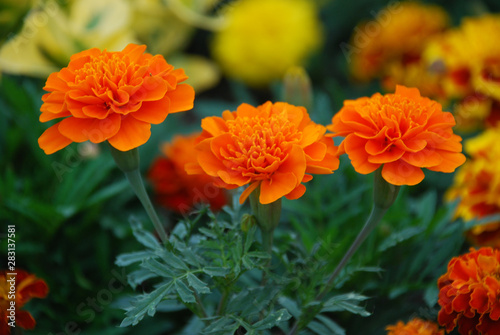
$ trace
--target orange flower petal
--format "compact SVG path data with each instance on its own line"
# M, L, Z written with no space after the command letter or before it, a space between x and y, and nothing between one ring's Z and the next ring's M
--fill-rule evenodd
M128 116L130 117L122 117L121 123L119 131L112 137L108 138L108 142L115 148L121 151L128 151L137 147L147 142L151 134L150 130L151 124L137 120L135 118Z
M184 84L180 84L182 85L177 85L176 89L172 91L167 92L166 96L170 99L170 106L169 113L175 113L189 110L193 108L194 95L195 95L194 89L190 85Z
M295 200L299 198L305 194L306 188L303 184L299 184L296 188L284 196L289 200Z
M283 173L274 173L270 179L266 179L261 182L261 189L259 201L262 204L267 204L271 203L288 194L294 190L297 186L298 181L294 173L288 172Z
M63 120L58 124L60 133L72 141L77 142L83 142L89 140L94 143L100 143L116 135L120 128L121 124L121 117L116 114L111 114L107 119L99 119L89 118L83 119L74 117L70 117Z
M424 174L420 168L411 165L403 161L394 161L396 162L387 163L383 165L382 172L382 177L388 182L394 185L416 185L424 179Z
M424 149L417 152L407 152L403 155L402 160L414 166L419 167L431 167L439 165L443 160L443 158L439 151L430 149Z
M360 138L353 134L346 136L343 142L344 147L346 152L347 153L356 172L363 174L367 174L372 172L376 170L380 165L369 162L368 157L365 150L366 140Z
M140 121L141 121L153 124L159 124L163 122L166 118L169 113L170 107L170 100L166 97L156 101L147 101L143 102L140 108L135 112L130 115Z
M58 129L59 123L57 123L49 128L39 137L38 141L40 148L44 150L47 155L51 154L64 148L69 145L72 141L66 137L62 135Z
M26 311L21 310L17 310L16 313L16 325L22 328L27 330L31 330L35 328L36 324L36 322L30 313Z
M429 170L448 173L454 172L456 168L460 166L466 162L466 158L463 154L459 153L450 152L442 151L439 153L443 160L441 163L435 166L428 167Z
M239 203L242 204L243 204L250 194L260 185L260 181L256 181L256 182L251 183L242 193L239 199Z

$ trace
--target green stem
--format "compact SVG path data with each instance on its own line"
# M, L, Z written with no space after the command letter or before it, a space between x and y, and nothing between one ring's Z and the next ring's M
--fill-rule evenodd
M133 170L124 172L132 188L142 204L153 224L161 240L164 245L167 241L167 235L163 226L152 204L144 186L141 175L139 169L135 169Z
M199 311L198 314L199 314L198 317L203 318L207 318L208 316L208 315L203 305L199 296L195 291L194 294L197 305Z
M225 309L228 300L231 287L226 287L224 290L224 291L219 302L218 309L217 307L216 315L220 316L221 314Z
M394 202L396 200L400 187L389 183L384 180L382 176L382 166L374 172L373 202L373 206L369 216L363 227L333 272L328 279L326 284L316 297L314 301L321 301L325 296L333 287L335 279L361 245L381 220L387 211ZM299 329L301 318L299 317L294 324L288 335L295 335Z
M269 269L271 264L272 250L273 242L274 230L265 230L267 231L262 230L262 241L264 249L269 255L270 257L268 261L265 266L266 269ZM266 271L263 271L262 275L261 286L265 286L267 282L267 275Z

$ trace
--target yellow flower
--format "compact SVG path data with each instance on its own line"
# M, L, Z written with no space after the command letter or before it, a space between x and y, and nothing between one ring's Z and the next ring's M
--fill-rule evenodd
M497 164L500 157L500 146L498 139L500 136L500 128L492 128L473 139L469 140L465 143L465 149L471 155L471 159L469 160L460 168L455 176L453 186L447 191L446 198L451 201L459 198L456 215L468 221L500 213L500 166ZM468 239L474 244L480 246L487 246L500 247L500 222L494 222L489 224L475 226L467 232Z
M241 0L231 5L227 12L227 26L221 31L215 34L212 46L213 55L227 76L244 82L253 86L265 86L274 80L281 79L289 67L302 65L310 54L319 48L322 41L321 24L317 16L317 9L312 1L304 0Z
M356 80L367 81L378 76L386 76L385 66L394 60L404 65L419 61L421 53L428 38L442 31L448 24L448 16L442 8L434 5L426 5L411 1L407 1L389 5L378 13L374 20L363 23L356 27L352 36L352 56L349 61L351 73Z

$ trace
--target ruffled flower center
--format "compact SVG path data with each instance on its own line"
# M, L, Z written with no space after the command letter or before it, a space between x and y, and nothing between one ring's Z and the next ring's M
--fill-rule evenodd
M297 128L288 118L285 111L267 116L258 115L254 117L240 117L226 122L232 141L221 154L228 162L228 167L236 171L240 172L242 176L253 178L255 180L261 180L269 178L269 175L276 171L283 161L287 159L291 146L300 141L302 134Z

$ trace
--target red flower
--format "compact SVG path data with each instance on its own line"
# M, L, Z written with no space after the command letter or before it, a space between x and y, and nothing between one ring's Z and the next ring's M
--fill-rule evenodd
M41 279L22 270L11 272L5 270L0 272L0 334L5 335L10 334L11 328L10 323L14 320L16 326L26 329L33 329L37 323L28 311L19 310L32 298L45 298L49 290L47 284ZM15 306L15 312L10 311L11 306ZM15 275L10 273L16 273Z
M165 207L182 214L190 211L196 203L208 203L214 211L220 210L227 202L226 192L224 190L214 186L214 178L204 174L194 175L188 175L185 170L185 165L189 163L196 163L195 139L201 134L197 133L189 136L176 136L171 143L164 144L163 149L164 157L160 157L155 160L148 173L148 177L153 186L157 202Z
M449 332L458 326L458 332L463 335L500 335L500 251L492 248L482 248L478 250L471 248L469 253L453 258L448 265L448 271L438 279L439 297L438 302L441 307L438 317L438 321Z

